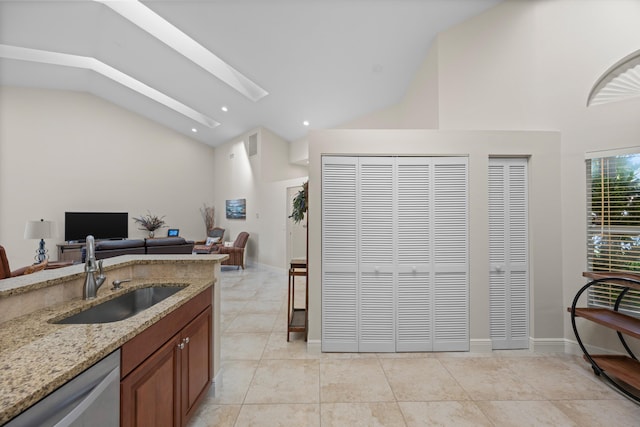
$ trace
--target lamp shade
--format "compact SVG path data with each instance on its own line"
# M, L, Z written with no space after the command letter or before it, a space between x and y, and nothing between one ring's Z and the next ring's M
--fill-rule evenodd
M26 239L42 239L51 238L53 235L53 221L45 221L42 219L38 221L27 221L25 226L24 237Z

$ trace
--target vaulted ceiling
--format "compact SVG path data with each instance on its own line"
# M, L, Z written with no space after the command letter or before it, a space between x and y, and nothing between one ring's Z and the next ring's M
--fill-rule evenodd
M4 1L0 1L0 84L6 85L86 91L160 123L199 141L215 146L258 126L265 126L289 141L303 138L309 129L331 128L399 101L438 32L463 21L497 4L500 0L188 0L147 1L123 0L114 2L85 0Z

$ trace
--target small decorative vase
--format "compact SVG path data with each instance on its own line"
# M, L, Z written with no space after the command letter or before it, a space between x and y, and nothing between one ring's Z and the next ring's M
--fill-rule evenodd
M154 232L155 231L151 230L149 232L149 238L153 238L154 236Z

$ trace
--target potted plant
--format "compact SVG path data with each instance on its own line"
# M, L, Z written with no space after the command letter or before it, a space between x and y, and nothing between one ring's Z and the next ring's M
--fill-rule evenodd
M149 233L149 238L153 238L155 230L165 227L165 221L163 220L164 216L159 217L148 212L146 215L138 217L139 218L133 217L134 221L142 226L137 229L142 230L147 230Z
M215 207L204 204L200 209L200 211L204 220L206 229L206 235L209 236L209 232L214 229L214 219Z
M308 207L307 203L308 181L302 185L303 188L298 193L293 200L293 209L292 213L288 218L292 218L295 223L299 223L303 220Z

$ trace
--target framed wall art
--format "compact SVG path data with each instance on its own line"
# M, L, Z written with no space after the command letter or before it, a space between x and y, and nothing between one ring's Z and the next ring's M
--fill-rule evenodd
M226 219L246 219L246 199L234 199L230 200L226 200Z

